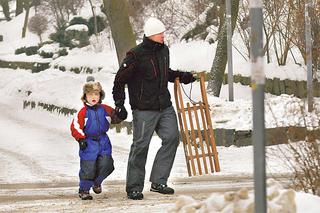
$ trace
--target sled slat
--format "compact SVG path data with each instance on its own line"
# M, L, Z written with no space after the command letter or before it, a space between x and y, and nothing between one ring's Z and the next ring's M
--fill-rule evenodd
M204 109L203 105L200 105L200 112L202 120L203 126L203 130L205 138L206 145L208 154L209 156L209 160L211 171L212 172L214 172L214 169L212 157L213 157L210 147L209 137L209 133L207 127L204 113Z
M200 127L199 119L197 111L197 108L195 104L193 106L194 115L195 115L197 129L199 141L201 149L202 157L205 173L206 174L208 174L208 169L206 159L206 155L203 142L202 135ZM200 105L199 108L200 110Z
M189 136L187 123L186 118L186 114L184 108L181 89L182 88L178 87L178 95L180 106L179 104L181 111L182 121L184 132L181 134L184 134L184 136L188 149L187 156L191 156L191 161L190 159L191 165L191 170L193 175L194 175L195 177L196 173L192 149L190 140Z
M190 103L187 103L187 107L189 118L190 125L191 131L191 138L192 140L190 141L192 144L194 148L196 155L196 159L198 167L199 174L202 175L202 172L201 165L199 157L198 148L196 142L195 132L192 119L192 114L191 110Z
M204 74L199 77L201 78L200 83L201 92L203 100L203 102L205 106L205 113L207 121L210 137L210 142L213 154L214 154L214 159L215 171L218 172L220 171L220 167L218 158L218 154L216 149L216 145L214 137L214 133L213 131L211 119L209 110L209 106L207 98L207 94L205 88Z
M180 129L181 134L182 138L182 142L185 155L186 164L187 166L188 176L192 176L191 172L190 159L188 159L188 150L185 137L184 136L184 130L181 113L180 108L178 93L179 79L177 78L175 79L174 90L175 91L174 93L176 102L176 106L178 113L178 117Z

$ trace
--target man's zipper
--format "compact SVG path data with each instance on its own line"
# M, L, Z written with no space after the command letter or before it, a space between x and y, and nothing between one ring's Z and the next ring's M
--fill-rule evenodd
M142 98L143 90L143 80L142 82L140 92L139 100L143 99Z
M150 59L153 66L153 69L155 77L157 77L157 73L156 70L155 65L152 59Z

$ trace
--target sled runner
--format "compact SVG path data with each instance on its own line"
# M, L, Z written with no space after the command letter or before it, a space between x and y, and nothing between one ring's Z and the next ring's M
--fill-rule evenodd
M175 78L174 88L174 92L179 124L180 131L182 138L186 162L189 176L195 176L209 173L209 168L211 173L220 171L220 167L219 162L212 125L206 91L205 86L205 77L202 72L200 75L200 86L202 98L202 101L195 103L187 103L185 108L179 78Z

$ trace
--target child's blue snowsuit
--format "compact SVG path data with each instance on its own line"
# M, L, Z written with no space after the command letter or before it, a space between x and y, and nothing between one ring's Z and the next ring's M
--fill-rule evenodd
M113 172L114 168L113 160L112 155L112 147L108 135L105 133L108 131L111 120L111 114L114 110L112 108L106 105L102 104L97 104L99 105L91 106L86 105L81 109L80 109L75 117L72 122L71 127L72 136L77 140L84 139L87 141L87 147L83 150L79 150L80 162L80 170L79 174L80 182L80 190L89 191L93 185L100 186L103 180L107 177Z

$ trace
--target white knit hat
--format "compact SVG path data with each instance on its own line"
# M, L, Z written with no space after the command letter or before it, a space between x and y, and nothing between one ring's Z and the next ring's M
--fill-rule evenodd
M160 33L164 32L166 30L164 25L159 19L152 17L151 17L145 22L144 29L144 33L146 37L147 37Z

